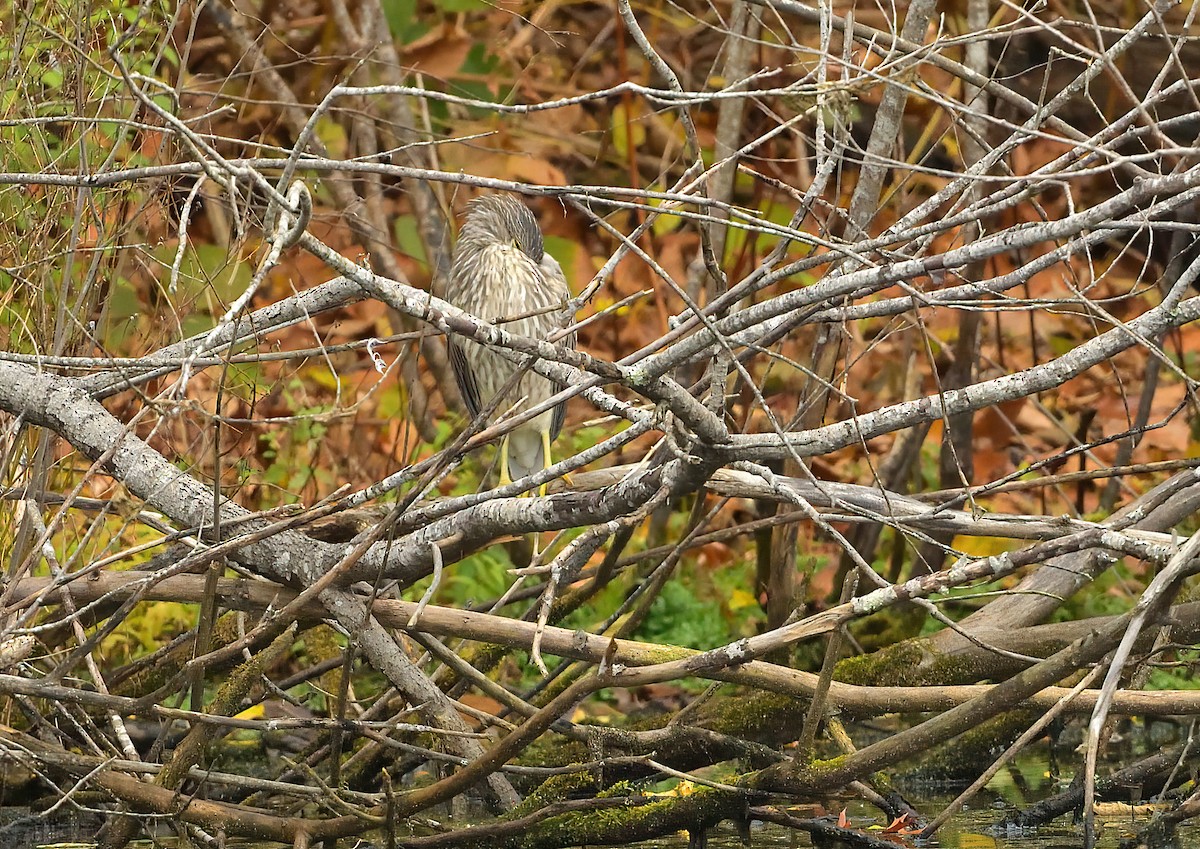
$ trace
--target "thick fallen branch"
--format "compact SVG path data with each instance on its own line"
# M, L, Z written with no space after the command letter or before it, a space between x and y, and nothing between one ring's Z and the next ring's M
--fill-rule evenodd
M710 653L659 644L609 638L548 625L540 636L546 653L599 664L606 660L629 668L628 678L639 668L662 663L676 663L684 670L679 677L696 675L799 698L810 697L816 685L817 675L761 661L712 666ZM384 626L529 650L539 630L534 622L394 599L374 599L370 612ZM856 716L945 710L989 693L996 685L919 686L865 686L834 681L830 689L830 700L843 712ZM148 577L134 572L101 573L71 584L70 595L81 605L103 598L120 599L140 593L145 600L201 601L205 589L203 576L179 575L159 581L143 592L140 586ZM175 717L184 715L135 699L111 696L0 674L0 692L38 696L136 713ZM1061 647L1080 636L1115 625L1116 616L1045 626L1014 633L997 632L984 635L994 646L1008 650ZM1113 709L1119 714L1168 716L1200 713L1200 692L1184 690L1147 692L1124 691L1117 694ZM298 593L263 582L221 578L216 587L225 607L254 612L288 605ZM27 578L15 586L18 594L47 606L58 603L61 592L49 579ZM1174 607L1164 618L1179 624L1178 638L1189 639L1200 633L1200 601ZM1028 697L1030 707L1049 708L1070 689L1049 686ZM1098 692L1088 689L1072 700L1069 712L1091 712ZM318 621L328 614L314 601L297 612L309 621ZM953 663L977 665L977 661L959 658Z

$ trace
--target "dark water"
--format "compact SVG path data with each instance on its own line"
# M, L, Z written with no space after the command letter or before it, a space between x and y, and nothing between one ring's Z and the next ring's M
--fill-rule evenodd
M1001 829L998 825L1012 808L994 793L986 793L994 802L978 799L952 817L931 840L918 842L912 836L891 838L897 847L927 847L933 849L1071 849L1083 846L1083 825L1074 825L1068 815L1040 828L1021 831ZM1100 834L1096 849L1119 849L1123 841L1135 836L1148 821L1148 814L1141 813L1134 819L1126 812L1114 812L1096 818ZM754 823L751 830L751 846L757 849L783 847L810 847L814 845L808 834L768 824ZM851 826L877 837L888 823L876 809L859 802L850 802L845 809ZM708 846L712 849L745 849L741 839L732 827L723 825L709 835ZM1186 824L1178 830L1174 845L1180 849L1200 849L1200 824ZM686 849L688 842L686 834L675 838L634 844L649 849ZM931 818L953 799L949 796L942 800L928 800L917 807Z
M956 811L931 840L918 842L910 835L891 838L897 847L928 847L932 849L1061 849L1083 846L1083 827L1067 814L1046 825L1027 829L1005 828L1002 823L1009 816L1067 788L1071 776L1052 775L1044 757L1025 757L1011 770L997 775L989 785L965 806ZM1115 849L1141 832L1154 812L1151 804L1140 804L1136 809L1127 804L1100 804L1096 820L1098 834L1097 849ZM962 788L904 787L902 793L927 819L933 819L952 803ZM808 847L814 845L807 834L770 824L754 823L751 831L753 847ZM888 823L884 815L874 807L855 799L843 803L850 826L880 838ZM733 827L725 825L710 834L709 846L715 849L731 849L744 846ZM1173 846L1182 849L1200 849L1200 823L1192 822L1179 827ZM685 834L677 838L637 844L658 849L683 849L689 845ZM802 818L815 815L811 810L797 810L794 815ZM842 809L835 800L829 800L829 809L835 813Z
M1022 810L1066 788L1071 779L1069 772L1051 769L1046 754L1032 753L1022 756L1015 765L1000 774L964 808L957 811L932 840L919 844L910 836L895 835L892 839L897 847L928 847L932 849L1058 849L1082 846L1082 825L1075 825L1068 814L1039 829L1007 830L999 826L1007 814ZM52 817L33 815L26 809L0 809L0 849L32 849L59 844L87 846L95 839L100 821L98 817L66 810ZM1122 841L1134 836L1148 821L1152 811L1144 804L1135 812L1129 806L1108 805L1096 819L1101 830L1097 849L1119 849ZM954 800L960 789L924 782L897 788L925 817L932 819ZM851 827L879 837L888 823L877 809L858 800L825 800L825 809L835 814L844 808ZM752 847L808 847L814 844L806 833L755 822L751 830ZM723 825L710 833L708 845L714 849L731 849L744 846L733 825ZM1179 829L1174 846L1184 849L1200 849L1200 823L1187 823ZM633 845L650 849L683 849L688 846L687 834ZM821 813L812 806L798 806L792 814L801 819ZM141 847L177 845L166 833L159 841L130 844ZM346 849L353 849L359 842L352 839L339 844ZM261 849L254 845L230 841L230 845Z
M951 819L931 841L918 844L910 837L895 837L897 847L923 846L932 849L1056 849L1082 846L1082 829L1065 816L1039 829L1016 832L997 830L996 825L1012 807L997 788L989 787L987 791ZM87 847L96 834L96 820L62 818L39 820L26 814L18 828L0 833L0 844L6 849L32 849L54 845ZM1115 813L1097 818L1102 827L1098 849L1118 849L1122 840L1131 837L1147 821L1144 813L1135 818ZM756 822L751 829L751 846L769 849L780 847L808 847L813 845L807 834ZM846 804L846 814L852 826L877 836L887 823L877 810L855 800ZM724 825L709 834L709 849L741 849L744 845L732 826ZM1179 830L1176 845L1182 849L1200 848L1200 825L1186 825ZM688 845L687 835L632 845L649 849L685 849ZM943 799L930 798L918 804L921 811L932 818L953 798L947 796ZM130 846L144 847L177 845L173 839L168 838L152 843L140 841ZM0 822L11 823L18 811L4 811ZM230 842L233 846L261 849L269 847ZM348 839L339 845L351 849L358 841ZM796 816L812 816L812 810L797 810ZM269 849L278 849L278 844L270 844Z
M68 806L66 811L48 813L34 813L26 808L0 808L0 845L6 849L31 849L42 846L64 844L86 843L95 840L101 822L99 818L78 812Z
M911 837L895 837L897 847L914 846L947 849L1056 849L1082 846L1082 827L1073 826L1068 815L1047 826L1021 833L997 831L994 827L1003 817L1009 806L998 798L994 805L976 803L955 815L937 834L933 840L918 845ZM97 834L93 823L73 823L65 819L40 823L28 818L19 830L5 833L2 845L7 849L35 849L53 845L88 847ZM806 834L756 822L751 828L751 846L769 849L780 847L808 847L814 845ZM1099 818L1102 830L1097 849L1118 849L1122 840L1131 837L1146 820L1143 815L1132 821L1128 816L1113 815ZM878 836L879 830L887 824L875 809L857 802L847 804L846 812L852 826ZM734 829L726 824L709 834L709 849L743 849L744 845ZM1179 830L1176 845L1182 849L1200 848L1200 825L1187 825ZM631 845L649 849L685 849L688 845L687 835ZM173 839L169 838L152 843L140 841L130 845L140 847L177 845ZM934 814L941 808L931 802L920 806L923 813ZM346 840L340 845L352 849L358 841ZM231 845L262 849L269 848L237 843ZM278 844L269 844L270 849L278 849Z

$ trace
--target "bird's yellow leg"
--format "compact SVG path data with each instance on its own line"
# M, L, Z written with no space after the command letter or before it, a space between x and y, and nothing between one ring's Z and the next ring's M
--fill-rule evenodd
M509 474L508 460L509 440L508 435L502 438L500 453L500 459L499 486L503 487L513 482Z
M541 431L541 436L543 456L543 470L553 465L550 450L551 442L548 428ZM542 484L539 488L539 494L544 497L547 493L548 482Z
M531 563L538 563L541 551L540 541L541 533L535 532L529 535L531 547ZM546 433L544 431L542 435L543 447L543 463L545 464L549 455L545 453L549 448L549 443L546 437ZM539 493L542 497L546 495L546 484L542 484L539 488Z

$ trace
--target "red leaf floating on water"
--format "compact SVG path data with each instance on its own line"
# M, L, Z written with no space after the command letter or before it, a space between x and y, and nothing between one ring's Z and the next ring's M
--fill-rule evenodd
M908 834L917 833L919 830L915 828L916 823L913 817L909 814L905 813L897 817L883 830L882 834Z

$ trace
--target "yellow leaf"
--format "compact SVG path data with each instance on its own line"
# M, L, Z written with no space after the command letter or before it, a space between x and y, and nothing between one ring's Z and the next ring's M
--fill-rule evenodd
M728 601L728 605L731 610L737 610L758 605L758 601L753 594L743 589L735 589L731 594Z
M655 236L662 236L675 231L683 224L683 218L663 211L652 223L652 231ZM657 208L662 206L664 202L660 199L650 198L648 204ZM657 184L653 184L649 187L651 191L663 191L663 187Z
M997 555L1013 549L1017 541L990 537L956 536L952 544L955 550L977 557L985 557Z
M637 117L631 115L625 104L619 104L613 109L611 122L613 145L623 158L627 160L632 146L635 150L645 142L646 134L645 128Z
M259 719L265 717L265 708L263 704L259 703L248 708L236 714L234 718L241 719Z

